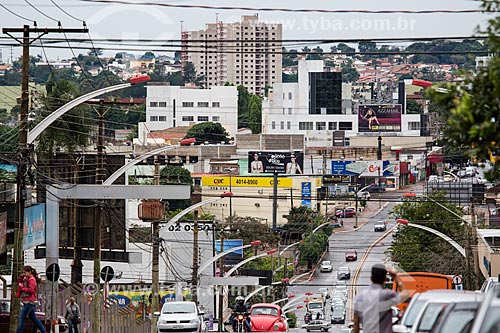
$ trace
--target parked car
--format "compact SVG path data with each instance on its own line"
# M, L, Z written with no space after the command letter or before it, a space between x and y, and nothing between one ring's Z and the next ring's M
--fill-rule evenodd
M384 186L383 185L379 185L375 184L367 188L366 191L370 193L374 193L385 192L386 190Z
M344 209L340 209L336 211L336 217L339 218L352 217L356 216L356 209L352 207L348 207Z
M159 316L157 324L158 332L176 332L183 331L202 332L204 328L203 318L204 312L198 310L197 304L193 302L177 301L172 302L166 302L162 307L161 312L157 312L154 314Z
M9 327L11 304L10 299L0 298L0 332L9 332ZM37 332L37 329L33 322L27 317L25 323L23 333L32 333ZM63 316L58 316L59 332L66 332L68 329L68 324L66 320ZM35 314L38 319L43 323L45 323L45 313L43 312L36 311ZM46 324L46 327L51 325Z
M347 249L345 253L345 260L348 261L356 261L357 259L357 251L353 249Z
M374 230L375 232L380 231L385 232L387 228L387 223L384 221L376 221L374 224Z
M345 311L339 309L335 309L335 307L333 313L332 311L331 319L331 323L334 324L344 324L345 322Z
M332 272L333 270L333 266L331 262L332 261L322 261L320 267L320 272Z
M474 320L471 326L470 333L481 333L485 332L489 333L498 332L500 331L500 323L499 319L500 307L500 284L494 284L485 295L484 299L478 310Z
M445 333L468 332L481 302L457 302L455 303L450 303L439 316L430 332L433 333Z
M319 331L325 332L331 329L331 323L328 322L324 320L314 320L309 323L310 324L302 325L303 330L304 329L306 329L307 332L314 331L314 330Z
M350 270L348 266L340 266L337 272L337 278L338 280L342 280L344 279L349 280L350 278Z
M275 304L267 303L255 303L250 309L250 317L252 332L277 332L288 331L288 326L286 318L282 311L281 307Z

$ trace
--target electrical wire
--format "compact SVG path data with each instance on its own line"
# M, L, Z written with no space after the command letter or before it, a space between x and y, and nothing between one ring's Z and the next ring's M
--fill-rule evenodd
M12 11L5 6L6 5L0 4L0 8L1 7L13 15L17 16L17 17L30 22L34 22L36 21L27 18L18 14L13 11Z
M82 22L84 22L84 21L74 16L65 10L53 0L50 0L55 6L65 14L70 17L74 19L75 20Z
M56 19L50 16L43 12L35 6L31 4L28 0L24 0L28 5L36 11L44 16L49 19L60 24L59 20Z

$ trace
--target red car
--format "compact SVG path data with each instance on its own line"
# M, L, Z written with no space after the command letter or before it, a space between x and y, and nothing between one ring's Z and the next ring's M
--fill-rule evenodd
M0 332L9 332L10 310L10 299L0 298ZM25 322L23 333L34 333L38 332L33 322L28 318L27 318ZM59 327L59 332L64 332L68 329L68 325L64 317L58 315ZM45 313L41 312L36 312L36 317L43 323L45 323ZM46 324L46 328L51 325Z
M251 322L252 332L280 332L287 331L288 329L286 318L281 309L281 307L275 304L267 303L255 303L250 309L250 318Z
M345 260L348 261L356 261L357 259L357 251L353 249L347 249L345 253Z
M355 208L349 207L342 210L342 209L337 210L335 215L339 218L349 217L353 217L356 215L356 211Z

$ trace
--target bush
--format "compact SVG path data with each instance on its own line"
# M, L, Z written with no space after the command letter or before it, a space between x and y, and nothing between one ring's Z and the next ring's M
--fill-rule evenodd
M289 328L295 328L297 323L297 316L292 312L288 312L290 313L286 313L286 317L288 318L288 322Z

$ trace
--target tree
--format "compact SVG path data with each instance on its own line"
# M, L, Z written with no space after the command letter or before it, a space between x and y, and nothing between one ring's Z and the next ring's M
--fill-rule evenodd
M185 138L195 138L198 143L202 143L207 142L211 144L215 144L223 142L225 143L229 143L229 135L222 125L219 123L208 122L204 122L195 125L189 129L187 133Z
M353 48L344 43L339 43L337 46L337 50L343 53L347 53L347 55L354 55L354 54L356 50Z
M155 59L155 54L153 52L147 51L143 56L142 55L140 59L146 59L150 60L151 59Z
M241 85L239 85L238 87L237 85L238 97L238 127L241 128L245 127L249 127L249 121L250 115L249 116L250 109L249 111L250 94L245 86Z
M431 102L440 106L443 117L446 121L444 133L448 146L466 147L469 157L484 161L490 160L490 154L497 151L500 141L500 106L498 102L498 96L500 96L500 58L497 54L500 50L500 16L490 18L486 32L488 36L488 43L492 57L486 67L479 69L475 75L468 73L466 81L453 85L449 84L441 85L441 88L445 88L448 92L444 94L440 91L435 90L431 92ZM500 158L492 159L495 164L494 168L487 172L486 177L491 180L500 179ZM483 1L482 8L489 12L495 12L500 10L500 3L496 1Z
M406 271L425 271L446 274L454 274L465 271L465 263L460 253L446 241L431 233L417 228L407 227L400 227L391 245L390 252L393 261L398 262L400 268ZM463 246L465 242L465 228L455 215L437 206L435 201L412 199L394 207L392 214L396 219L400 218L405 219L412 223L421 224L441 232L453 239ZM457 206L446 201L443 193L433 193L428 196L457 214L461 213Z
M191 62L187 62L183 70L183 78L185 83L193 83L197 86L202 87L203 85L203 76L197 74L195 68L194 64Z
M269 227L258 219L250 216L244 217L234 216L234 215L226 219L226 222L229 227L229 231L224 231L225 238L232 238L243 239L243 244L248 244L253 241L260 240L265 247L271 248L278 244L279 237L270 231Z
M252 131L253 134L257 134L261 133L262 125L262 100L259 96L255 95L252 94L250 98L249 105L248 104L249 112L249 126Z
M407 114L418 114L422 113L422 107L419 103L412 99L407 99L406 102L406 110Z
M18 148L19 140L19 131L18 127L11 127L0 124L0 136L1 140L0 149L1 152L16 152ZM1 109L4 110L6 109Z
M160 185L193 185L193 180L191 174L188 170L180 166L168 165L160 169ZM171 211L183 210L191 205L191 199L182 199L180 200L168 200L168 210Z
M360 76L356 69L350 65L346 65L342 64L341 66L342 74L342 81L345 82L356 82L359 78Z
M307 55L306 60L321 60L323 55L323 49L320 47L318 46L312 50L313 53Z

